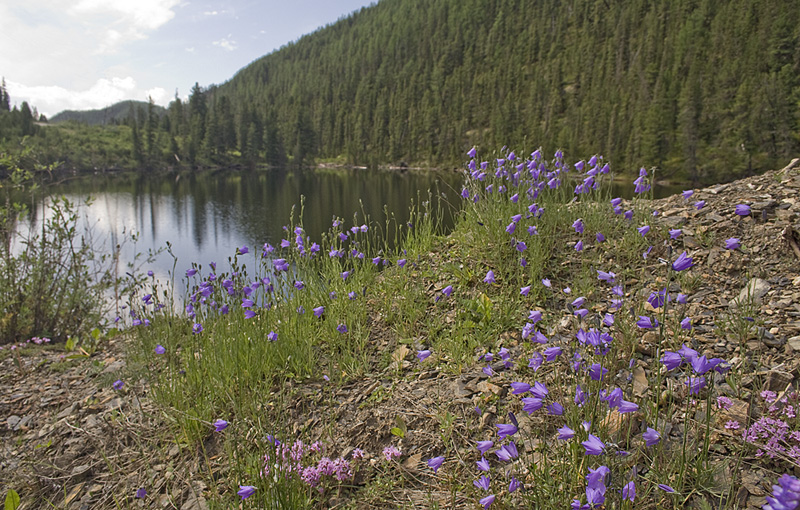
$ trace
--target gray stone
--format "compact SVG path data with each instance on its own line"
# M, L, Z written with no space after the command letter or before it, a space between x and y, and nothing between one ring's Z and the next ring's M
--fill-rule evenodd
M770 284L765 280L758 278L753 278L740 292L737 298L733 299L729 304L730 308L735 309L742 305L747 305L748 303L761 304L763 297L768 293L771 288Z
M16 415L10 415L6 420L6 422L8 429L13 430L18 430L20 422L22 421L22 418Z
M61 411L56 417L57 420L59 420L67 417L73 414L76 409L78 408L79 404L78 402L73 402L72 404Z
M761 339L764 344L769 347L779 347L783 343L781 339L777 337L770 331L763 327L758 326L754 328L756 336Z
M124 368L125 366L125 362L121 360L116 360L106 366L102 372L103 374L114 373Z
M77 482L82 480L86 478L90 474L91 470L91 465L85 464L86 465L81 465L74 467L71 471L70 476L73 482Z
M107 402L105 406L107 410L112 411L121 408L123 404L123 400L122 399L117 397Z
M777 370L770 370L767 375L766 384L768 390L779 393L785 390L790 385L794 378L792 374L788 372Z
M751 204L751 209L758 210L768 209L776 207L778 204L777 200L772 199L767 200L755 202Z

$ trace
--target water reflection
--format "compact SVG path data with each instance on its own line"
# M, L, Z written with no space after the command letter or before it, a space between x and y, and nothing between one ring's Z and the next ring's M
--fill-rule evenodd
M434 210L441 203L443 213L440 219L448 229L453 223L453 212L448 204L458 205L462 176L455 172L399 172L338 170L332 171L313 170L287 171L263 170L240 172L211 172L180 175L149 175L133 174L99 175L74 180L46 189L48 195L62 195L75 202L82 202L90 195L94 201L83 209L98 239L109 239L109 246L117 244L125 232L139 232L136 246L129 244L123 251L123 263L132 261L134 253L163 248L169 241L178 260L178 271L182 272L193 262L205 263L225 261L239 246L248 245L254 253L265 241L276 245L285 235L282 227L288 224L294 206L298 206L295 215L299 217L299 204L304 196L303 224L308 235L315 241L329 229L333 216L343 217L349 227L356 214L358 224L366 223L365 214L377 226L385 225L387 209L402 224L407 223L410 203L428 199L427 190L434 190ZM172 259L162 255L151 269L163 277L172 267ZM43 212L41 203L33 207L40 217Z

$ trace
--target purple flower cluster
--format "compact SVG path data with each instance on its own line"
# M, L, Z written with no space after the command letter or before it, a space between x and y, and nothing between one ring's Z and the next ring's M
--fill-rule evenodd
M363 457L363 452L359 449L353 450L350 462L342 457L333 459L324 455L325 447L322 443L317 442L307 445L298 439L290 446L273 438L271 450L267 452L263 458L264 467L261 474L266 477L277 476L287 478L296 477L311 488L316 488L321 491L328 481L342 482L353 478L355 468L353 464Z
M795 464L800 462L800 431L789 423L796 422L793 405L780 411L784 416L762 416L749 427L742 431L742 438L745 443L758 446L755 455L759 457L765 455L772 459L779 458L789 458Z
M690 348L684 344L677 352L665 351L660 361L670 372L684 365L691 367L691 371L684 383L689 389L689 393L693 395L698 394L701 389L706 386L706 380L704 374L712 370L721 374L725 374L731 368L722 358L713 358L709 359L704 355L700 356L696 350Z
M508 482L508 494L524 489L522 484L514 475L514 467L519 458L519 453L517 446L513 440L509 440L506 444L499 444L494 453L497 459L504 464L502 470ZM488 494L479 500L480 505L487 509L493 504L497 497L492 491L492 477L488 474L482 474L479 478L473 481L474 486ZM476 447L481 457L475 464L481 473L489 473L492 467L485 455L495 446L495 441L485 440L476 442ZM497 424L498 437L501 442L517 434L518 430L517 420L513 413L509 413L510 424Z

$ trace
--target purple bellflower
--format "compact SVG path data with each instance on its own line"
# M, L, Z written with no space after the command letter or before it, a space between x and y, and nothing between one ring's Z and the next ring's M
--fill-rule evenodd
M445 457L441 456L437 456L427 461L428 466L436 473L438 470L442 465L445 459Z
M672 264L672 268L676 271L682 271L689 268L693 266L693 258L689 257L687 251L683 251Z
M241 498L242 500L246 499L254 494L256 487L254 486L243 486L239 485L240 489L236 492Z
M589 433L587 440L580 443L584 446L586 455L602 455L605 445L599 438Z
M800 480L796 477L784 473L778 480L778 484L774 485L772 495L766 498L767 502L762 508L765 510L792 510L800 508Z

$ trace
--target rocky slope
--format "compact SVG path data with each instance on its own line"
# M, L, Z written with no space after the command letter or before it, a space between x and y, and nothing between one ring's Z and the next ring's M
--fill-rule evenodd
M22 497L22 508L113 508L144 505L154 508L204 509L212 491L208 486L228 468L215 435L200 445L180 445L165 433L164 416L147 397L147 381L128 379L122 388L114 389L116 379L137 372L125 363L123 339L117 338L86 359L67 359L59 346L0 351L0 492L14 488ZM786 168L727 184L696 190L689 199L679 195L652 202L658 224L683 230L680 239L695 259L694 279L683 284L690 286L688 315L693 318L695 349L728 359L738 369L756 365L758 371L745 373L743 386L760 377L768 388L779 393L796 386L800 371L800 170L796 159ZM431 498L454 503L458 507L474 507L475 501L460 495L451 501L443 479L422 472L435 438L446 432L467 459L470 449L469 426L493 424L508 396L503 372L490 380L477 364L455 375L433 366L412 369L413 351L395 343L378 316L374 317L374 339L393 354L390 369L337 389L320 382L292 387L290 407L296 430L317 430L328 439L351 445L354 437L373 460L393 438L388 432L401 415L408 431L400 444L406 454L402 465L418 482L390 495L373 494L356 503L331 498L329 507L427 506ZM736 484L736 504L743 508L761 506L773 480L765 470L752 465L734 474L729 468L714 479L721 486ZM729 418L746 422L757 413L749 402L738 401L717 420L714 450L721 457L727 456L734 433L723 426ZM631 370L635 388L646 391L656 346L654 333L645 333L636 349L644 362ZM519 333L509 332L505 344L512 352L520 346ZM666 253L657 246L644 264L655 266ZM749 204L753 213L743 217L734 214L734 204ZM740 250L725 250L725 239L739 238ZM520 429L536 426L532 419L521 415ZM147 499L135 499L135 492L145 486ZM332 412L336 430L314 426L329 423ZM474 415L476 404L484 407L481 416Z

